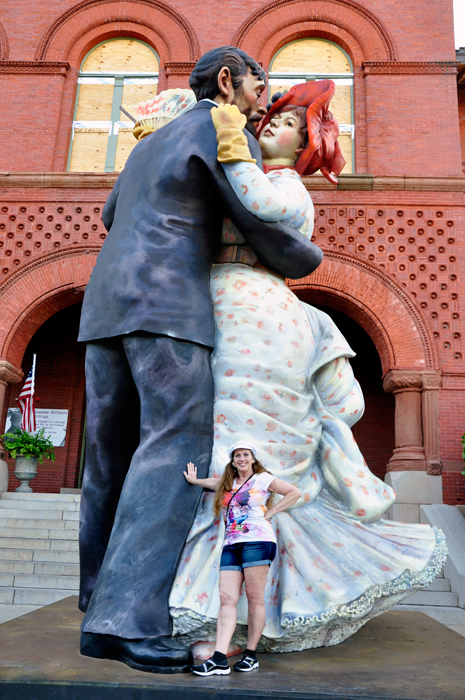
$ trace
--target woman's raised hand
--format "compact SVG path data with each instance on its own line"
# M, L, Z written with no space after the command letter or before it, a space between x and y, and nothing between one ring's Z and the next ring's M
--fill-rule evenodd
M187 473L185 470L183 473L186 479L190 484L194 484L197 480L197 469L193 463L189 462L187 465Z

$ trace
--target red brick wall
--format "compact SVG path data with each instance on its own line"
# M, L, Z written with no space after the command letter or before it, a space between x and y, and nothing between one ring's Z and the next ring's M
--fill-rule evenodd
M129 35L150 42L162 59L160 87L186 85L187 77L172 71L167 84L163 67L166 62L194 61L207 50L218 45L236 43L258 59L267 67L272 56L284 43L303 36L320 36L341 44L351 55L356 74L355 101L357 108L356 160L358 171L381 174L452 175L461 173L455 74L433 66L425 70L411 65L400 69L399 62L454 61L452 0L443 2L406 0L400 13L396 0L380 3L370 0L361 3L362 11L356 3L297 2L293 0L275 0L264 7L261 0L236 0L226 13L220 4L177 0L165 5L112 0L81 3L65 0L58 6L48 0L39 0L32 6L10 0L2 5L2 21L9 47L8 60L13 61L32 61L34 65L10 67L12 74L2 76L3 94L0 111L0 146L4 170L33 171L65 168L78 70L85 53L101 41L114 36ZM388 61L392 64L387 73L363 76L363 61ZM37 65L36 60L69 62L70 70L46 69ZM14 130L11 107L14 103ZM368 143L364 137L368 126ZM364 155L368 146L368 163Z
M443 495L444 503L448 505L465 505L465 477L459 472L454 471L452 472L443 472L442 476L443 480Z

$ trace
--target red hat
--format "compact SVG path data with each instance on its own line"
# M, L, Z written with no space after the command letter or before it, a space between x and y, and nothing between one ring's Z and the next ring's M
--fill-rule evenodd
M339 125L328 108L335 91L335 83L331 80L323 80L303 83L294 86L274 103L262 121L257 131L258 137L275 114L280 112L284 106L291 105L298 107L305 107L307 111L308 145L299 156L294 166L299 175L310 175L321 169L322 174L332 183L337 183L337 175L341 172L346 162L343 156L337 139L339 135Z

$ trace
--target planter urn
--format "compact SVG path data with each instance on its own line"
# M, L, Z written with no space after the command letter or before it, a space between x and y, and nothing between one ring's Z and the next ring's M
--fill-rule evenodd
M25 493L32 493L33 491L29 484L29 483L37 474L37 468L38 458L21 455L16 457L15 462L15 471L14 473L17 479L21 482L20 486L16 488L16 492Z

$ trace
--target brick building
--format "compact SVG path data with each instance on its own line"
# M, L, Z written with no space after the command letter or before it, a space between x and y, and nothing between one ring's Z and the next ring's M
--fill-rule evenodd
M185 87L196 60L208 49L225 44L238 45L262 63L269 75L269 92L302 81L332 76L338 86L333 108L342 127L341 143L348 163L337 188L318 175L305 179L315 205L315 240L325 251L325 261L313 276L290 284L299 297L330 312L358 354L352 365L366 395L367 410L354 432L371 469L395 485L399 496L395 518L418 520L418 502L465 503L460 437L465 431L465 363L463 302L465 290L464 242L465 142L465 51L454 51L452 0L440 4L432 0L377 3L371 0L237 0L233 3L194 2L187 0L64 0L59 4L38 0L33 4L4 0L0 14L0 150L2 161L0 177L0 433L4 429L7 409L15 406L22 379L37 352L37 407L69 410L66 444L56 449L57 463L44 462L33 484L34 490L55 492L78 485L85 428L83 350L76 342L80 304L95 260L106 233L100 218L102 206L135 141L118 105L140 100L166 88ZM10 490L19 484L11 474Z

